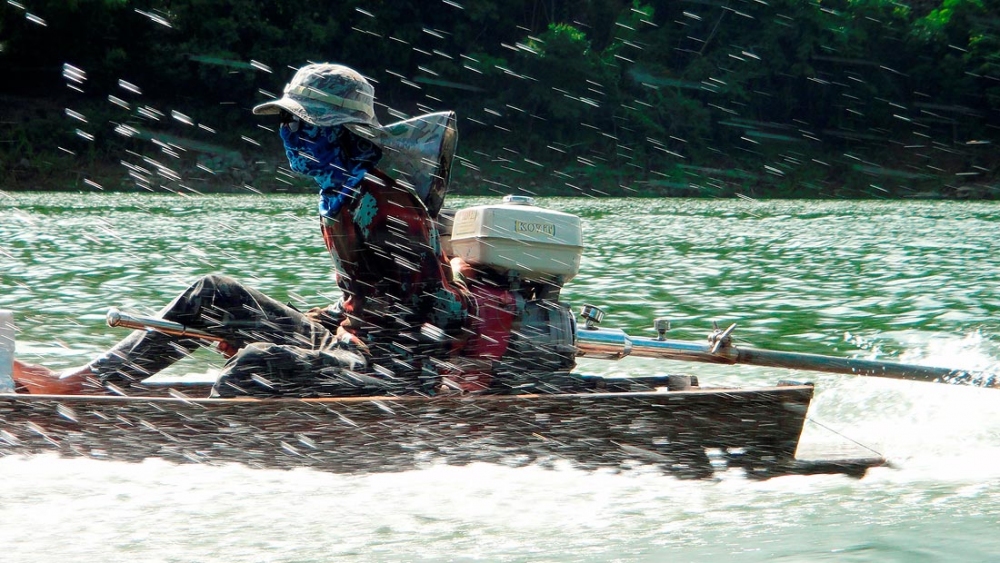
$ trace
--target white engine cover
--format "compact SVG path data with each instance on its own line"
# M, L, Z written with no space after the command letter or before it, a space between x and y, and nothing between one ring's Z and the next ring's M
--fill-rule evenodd
M452 256L456 256L475 266L486 267L527 280L561 285L574 277L579 271L582 252L582 231L580 218L574 215L535 206L531 198L507 196L502 204L484 205L459 210L454 217L450 241Z

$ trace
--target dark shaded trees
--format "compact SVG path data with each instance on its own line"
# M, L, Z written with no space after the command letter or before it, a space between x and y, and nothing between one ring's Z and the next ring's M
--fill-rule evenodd
M248 183L268 190L277 160L275 142L248 113L249 108L280 88L296 66L306 61L340 61L356 67L376 81L381 120L390 121L429 111L456 109L460 117L462 163L456 175L459 188L575 193L828 196L939 193L992 195L997 166L990 147L1000 124L1000 0L947 0L909 5L890 0L709 0L628 2L615 0L521 0L316 2L301 0L26 0L0 5L0 96L4 97L1 155L4 170L42 161L77 168L76 179L95 173L85 165L100 161L117 163L123 150L163 165L160 174L185 176L193 161L242 173L216 178L220 183Z

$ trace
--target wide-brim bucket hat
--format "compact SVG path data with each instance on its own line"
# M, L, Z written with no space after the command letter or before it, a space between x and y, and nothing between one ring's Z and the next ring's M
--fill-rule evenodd
M375 140L380 126L374 111L374 88L360 73L344 65L325 63L307 65L300 68L286 86L282 97L256 106L252 110L255 115L274 115L284 110L311 124L323 127L346 125L354 131Z

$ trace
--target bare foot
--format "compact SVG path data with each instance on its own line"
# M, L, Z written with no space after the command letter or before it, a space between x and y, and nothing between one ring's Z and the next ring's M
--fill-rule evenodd
M92 373L89 366L74 368L61 372L57 372L46 367L34 364L29 364L15 359L13 363L13 378L19 391L34 394L94 394L94 389L86 385L88 378Z

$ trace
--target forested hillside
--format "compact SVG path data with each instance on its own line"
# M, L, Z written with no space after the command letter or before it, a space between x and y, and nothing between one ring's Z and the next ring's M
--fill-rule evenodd
M278 94L296 67L310 61L341 62L374 80L381 123L447 108L459 112L460 144L453 189L462 193L506 193L784 197L998 197L1000 188L1000 0L891 1L887 0L579 0L421 0L320 2L303 0L7 0L0 9L0 189L110 189L269 191L308 187L278 172L283 160L273 123L251 116L250 107Z

